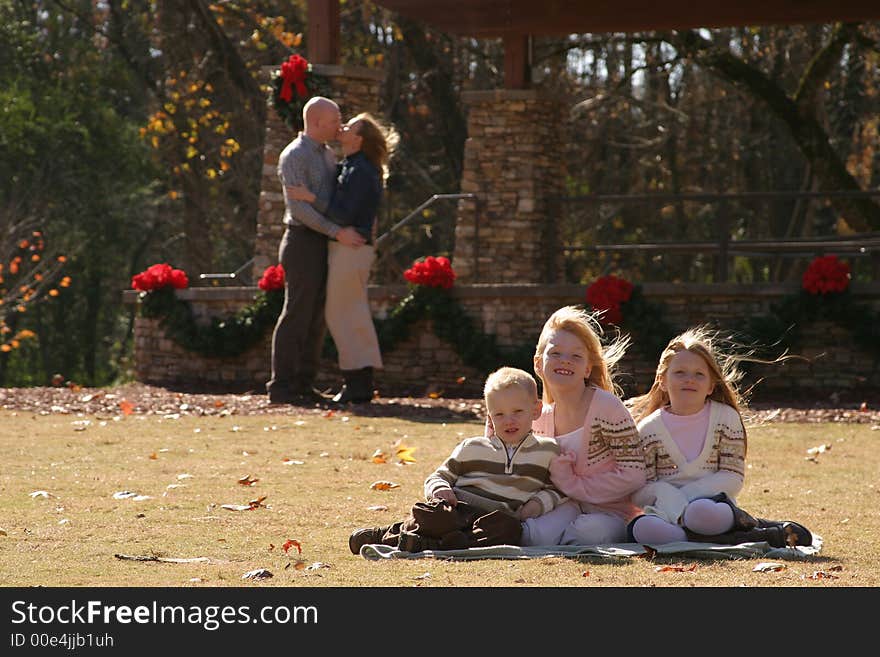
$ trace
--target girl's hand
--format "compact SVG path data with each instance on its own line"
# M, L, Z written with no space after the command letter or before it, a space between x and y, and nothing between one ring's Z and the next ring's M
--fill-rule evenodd
M553 464L560 465L573 465L576 461L577 457L575 452L567 451L568 452L563 452L551 460L551 467Z
M296 185L294 186L285 186L285 191L288 198L293 200L304 201L308 203L314 203L316 198L314 194L308 190L308 188L302 185Z

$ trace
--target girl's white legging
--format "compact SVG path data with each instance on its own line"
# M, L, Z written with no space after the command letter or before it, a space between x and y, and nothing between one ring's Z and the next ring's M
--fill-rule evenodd
M724 533L732 529L734 522L733 511L727 503L719 503L709 499L698 499L690 502L683 513L682 520L685 527L693 532L707 536L711 536ZM687 536L683 528L654 515L646 515L639 518L632 527L633 538L639 543L656 544L662 544L674 542L687 541Z
M578 503L570 500L550 512L523 522L523 532L521 541L523 546L556 545L593 545L626 542L626 523L618 517L603 513L582 513Z

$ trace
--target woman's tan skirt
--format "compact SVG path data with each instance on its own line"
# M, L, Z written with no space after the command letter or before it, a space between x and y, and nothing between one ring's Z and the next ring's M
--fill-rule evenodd
M332 240L329 244L327 290L325 310L326 323L337 350L340 370L354 370L366 367L383 368L378 340L368 300L367 289L370 270L375 257L374 247L369 244L353 249Z

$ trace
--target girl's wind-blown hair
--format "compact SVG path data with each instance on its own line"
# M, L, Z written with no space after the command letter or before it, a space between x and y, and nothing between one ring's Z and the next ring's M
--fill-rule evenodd
M781 362L793 357L784 354L772 361L755 357L755 350L737 342L733 337L705 325L701 325L687 330L671 339L661 354L652 386L646 394L627 400L627 404L636 423L656 410L669 404L669 394L662 389L671 360L677 353L686 350L702 358L708 368L714 387L708 398L735 408L741 419L748 408L748 391L742 392L739 387L744 374L738 365L743 361L769 364Z
M542 357L553 331L564 330L576 335L586 347L591 368L588 383L619 396L622 392L614 379L618 363L624 355L631 341L628 336L620 336L603 345L602 340L604 333L603 329L597 318L598 313L590 313L576 306L566 306L555 311L545 322L536 347L535 358L536 366ZM553 399L545 384L543 391L544 402L552 403Z

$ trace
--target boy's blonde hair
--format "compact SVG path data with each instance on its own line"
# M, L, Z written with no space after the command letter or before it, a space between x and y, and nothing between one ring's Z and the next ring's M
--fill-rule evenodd
M502 367L491 373L487 378L485 382L483 393L485 401L489 394L512 387L519 387L536 400L538 399L537 384L534 377L529 373L523 370L512 367Z
M537 344L534 358L536 371L538 374L538 365L549 342L551 333L555 331L564 330L573 334L585 345L591 371L587 382L614 394L621 392L614 381L614 374L617 364L625 353L630 341L630 337L618 337L603 347L601 337L605 333L595 316L576 306L566 306L555 311L545 322ZM553 399L546 385L543 385L543 401L552 404Z

